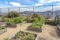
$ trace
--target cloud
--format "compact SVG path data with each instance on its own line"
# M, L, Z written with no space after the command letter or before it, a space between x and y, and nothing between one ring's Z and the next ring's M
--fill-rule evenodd
M47 5L45 4L47 3L48 4L49 3L58 2L59 4L60 0L38 0L38 3L32 5L37 6ZM58 5L58 4L57 3L57 5Z
M10 2L11 5L15 7L17 7L21 6L21 4L17 2Z

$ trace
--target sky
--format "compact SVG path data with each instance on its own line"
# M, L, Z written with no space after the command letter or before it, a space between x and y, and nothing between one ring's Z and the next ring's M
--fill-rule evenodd
M29 7L29 6L36 6L39 7L40 6L40 10L42 8L46 10L46 8L49 10L48 8L50 8L51 9L51 5L55 5L55 7L54 8L58 8L56 5L60 5L60 0L0 0L0 8L7 8L7 7ZM37 7L36 9L38 9ZM59 7L60 8L60 7Z

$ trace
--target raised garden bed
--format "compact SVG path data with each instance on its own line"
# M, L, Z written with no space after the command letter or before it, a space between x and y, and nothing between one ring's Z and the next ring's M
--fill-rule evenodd
M6 24L5 28L6 27L10 27L15 28L18 26L15 24Z
M40 28L33 28L30 26L29 25L28 30L31 31L42 32L42 27Z
M10 39L11 40L35 40L37 36L36 34L27 32L19 31L21 32L19 32L15 35L16 36Z
M1 34L7 31L7 29L2 27L1 25L0 28L0 34Z

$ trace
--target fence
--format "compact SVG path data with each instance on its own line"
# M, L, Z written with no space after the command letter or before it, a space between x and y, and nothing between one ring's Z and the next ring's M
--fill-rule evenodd
M55 6L51 5L45 5L43 6L36 6L32 7L34 6L30 7L14 7L4 8L0 8L0 15L3 15L9 12L14 11L19 12L20 14L20 12L24 15L29 15L30 14L37 13L44 16L45 17L55 18L55 16L60 15L60 9L59 11L60 6L58 5L53 5ZM47 6L48 6L48 7L47 8Z

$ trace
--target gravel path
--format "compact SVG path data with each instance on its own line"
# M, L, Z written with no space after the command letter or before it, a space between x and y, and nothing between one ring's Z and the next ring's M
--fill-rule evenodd
M38 38L40 39L37 40L60 40L60 37L57 35L56 28L55 26L48 25L44 25L43 27L43 31L42 32L38 34Z

